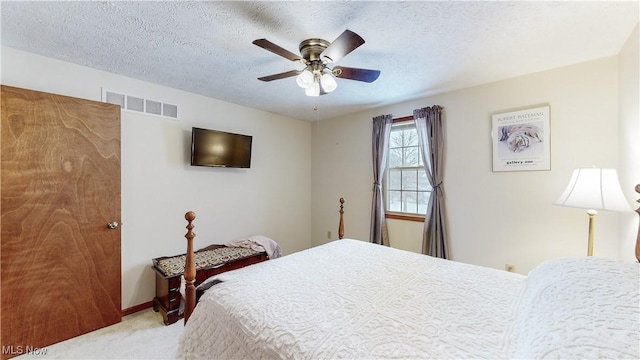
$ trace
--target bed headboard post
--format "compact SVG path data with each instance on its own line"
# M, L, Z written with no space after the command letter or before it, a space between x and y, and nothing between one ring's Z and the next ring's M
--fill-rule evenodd
M185 292L184 324L186 324L195 307L195 280L196 274L195 257L193 249L193 239L196 235L191 230L195 227L192 223L196 216L196 214L192 211L190 211L185 214L185 218L189 224L186 227L188 230L185 236L187 240L187 251L186 255L184 276L186 285Z
M635 250L635 255L638 262L640 262L640 221L639 224L636 243ZM640 184L639 184L635 186L635 190L639 195L640 193ZM637 212L640 217L640 207L635 210ZM640 203L640 198L636 201Z
M343 211L344 198L341 197L339 200L340 204L340 208L339 213L340 213L339 220L338 235L339 239L342 239L344 236L344 222L343 217L344 209Z

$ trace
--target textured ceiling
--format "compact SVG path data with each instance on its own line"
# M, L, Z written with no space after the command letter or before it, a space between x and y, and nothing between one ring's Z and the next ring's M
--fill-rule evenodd
M176 1L50 2L2 1L0 9L2 45L263 110L298 119L314 121L319 114L312 109L317 104L320 109L320 118L330 118L370 108L617 54L640 18L638 1L542 2L477 1L381 2L364 1L292 2L190 2ZM339 78L336 92L316 98L306 97L293 78L267 82L257 81L258 77L298 69L299 65L251 44L254 39L265 38L296 54L301 41L308 38L322 38L331 42L346 29L356 32L367 42L340 61L336 65L381 70L381 77L372 84Z

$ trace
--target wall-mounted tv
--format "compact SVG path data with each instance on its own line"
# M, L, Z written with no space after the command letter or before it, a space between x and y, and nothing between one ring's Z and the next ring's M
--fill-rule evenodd
M252 136L192 127L191 157L191 166L198 166L223 167L234 168L250 168L251 162Z

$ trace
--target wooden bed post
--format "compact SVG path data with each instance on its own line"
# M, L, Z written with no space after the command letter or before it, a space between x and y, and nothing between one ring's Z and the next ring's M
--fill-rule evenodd
M185 293L184 322L186 324L195 307L195 280L196 274L195 257L193 249L193 239L196 235L191 230L195 227L192 223L196 216L196 214L192 211L190 211L185 214L185 218L189 224L186 227L188 230L185 236L187 240L187 251L186 255L184 276L186 284Z
M344 224L343 215L344 211L343 210L344 198L341 197L339 201L340 201L340 207L339 214L340 212L339 220L338 235L339 239L342 239L344 236Z
M640 221L638 230L636 243L635 250L635 255L638 262L640 262ZM635 190L639 195L640 193L640 184L636 185ZM640 207L635 210L638 214L640 217ZM640 198L636 201L640 203Z

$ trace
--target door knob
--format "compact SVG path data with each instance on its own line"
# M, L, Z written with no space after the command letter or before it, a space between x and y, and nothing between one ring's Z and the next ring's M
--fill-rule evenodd
M107 226L109 229L116 229L118 226L119 225L118 222L114 221L115 222L108 223Z

